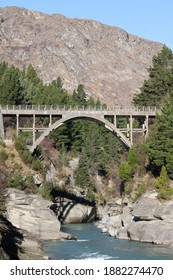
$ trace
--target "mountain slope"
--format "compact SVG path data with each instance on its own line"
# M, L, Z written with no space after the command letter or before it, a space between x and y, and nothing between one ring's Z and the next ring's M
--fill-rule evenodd
M162 44L143 39L139 37L129 34L120 28L108 26L95 21L84 19L70 19L58 14L50 15L40 13L21 8L13 7L0 8L0 60L4 60L21 68L31 63L35 68L45 83L49 82L59 76L63 79L65 87L71 92L81 82L85 87L87 94L99 99L107 104L116 105L127 106L132 99L133 95L138 91L143 82L148 76L146 68L151 65L152 57L158 53L162 48Z

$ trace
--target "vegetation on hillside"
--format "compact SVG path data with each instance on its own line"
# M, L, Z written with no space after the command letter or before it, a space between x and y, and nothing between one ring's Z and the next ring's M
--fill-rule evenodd
M161 107L162 113L156 117L156 121L154 123L150 128L149 139L148 137L147 142L145 145L145 150L148 156L149 160L147 168L155 177L159 177L156 184L161 198L167 199L173 195L173 189L170 185L170 179L173 180L173 54L171 50L165 46L164 46L162 50L158 55L153 58L153 65L148 69L149 73L149 78L144 84L141 89L141 93L134 97L134 104L138 106L156 106Z
M85 190L89 198L94 199L96 190L95 181L98 174L107 182L111 179L113 174L114 177L118 177L117 169L122 155L127 152L125 148L119 140L114 137L111 132L107 131L104 127L91 121L84 119L79 119L77 120L69 121L51 133L50 137L53 147L57 149L60 154L72 155L79 158L79 165L75 173L75 184L79 187ZM44 105L44 104L76 107L99 106L101 105L99 100L94 101L91 97L87 97L84 87L80 84L70 95L64 88L61 78L58 77L57 79L46 85L43 82L38 76L34 68L30 65L26 68L22 70L9 65L5 62L0 63L0 104L4 105L7 104L17 105L30 104L35 104ZM25 132L20 139L15 140L15 146L23 162L35 169L43 170L40 161L32 156L26 149L25 136ZM10 184L13 185L20 181L21 188L25 188L25 184L21 180L19 173L15 178L10 178ZM40 118L39 122L44 121Z
M111 180L113 183L113 188L111 191L111 195L118 193L130 195L133 201L149 188L155 187L158 192L161 199L167 199L173 195L173 190L170 186L170 181L173 177L173 91L173 52L165 46L158 55L153 57L153 65L148 69L149 77L144 83L139 94L134 97L133 101L136 106L162 106L162 114L156 117L156 121L152 124L147 142L139 140L128 152L120 141L113 136L113 134L100 125L85 119L77 119L66 123L51 133L49 141L54 149L58 150L59 156L59 165L62 158L61 166L67 165L69 157L79 157L79 164L74 175L74 180L76 185L85 191L86 195L91 199L98 198L97 189L97 180L98 174L106 186ZM26 69L20 70L3 62L0 65L0 104L51 104L71 106L100 106L100 102L87 97L83 85L79 85L70 95L64 88L61 78L58 78L46 86L38 76L34 68L30 64ZM15 145L23 161L34 169L43 172L42 162L28 152L23 141L16 140ZM10 184L13 185L21 179L15 174L16 178L11 178ZM50 194L51 187L46 185L44 191L46 195ZM0 152L0 157L5 161L6 155L3 149ZM33 185L26 180L28 186ZM99 197L103 196L102 192ZM124 121L120 119L119 122ZM155 180L151 178L158 178Z

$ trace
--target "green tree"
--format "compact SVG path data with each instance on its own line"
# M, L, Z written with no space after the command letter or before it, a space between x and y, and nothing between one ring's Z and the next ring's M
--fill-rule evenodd
M21 77L20 81L23 88L23 90L24 100L25 104L43 104L42 102L42 98L44 98L44 96L42 96L43 90L44 89L43 82L39 77L36 71L31 64L21 73Z
M3 104L21 104L22 100L23 100L22 89L20 82L20 70L16 68L13 66L7 68L6 69L0 81L0 103Z
M0 62L0 81L1 79L2 78L4 73L6 70L8 66L8 65L4 60L1 64Z
M150 161L151 168L153 168L156 172L157 175L160 171L162 166L165 166L168 173L169 178L173 178L173 101L173 92L172 92L167 99L162 109L162 114L157 116L155 124L155 132L153 136L154 137L149 138L147 145L146 143L146 148Z
M135 95L133 99L134 104L138 106L160 106L162 103L165 97L173 88L173 82L172 84L173 74L172 68L173 66L173 55L172 51L168 47L164 46L161 52L156 56L154 56L152 61L153 65L148 69L149 75L149 79L144 81L144 83L139 94Z
M124 182L128 181L131 177L132 179L132 168L129 164L128 162L124 162L120 165L119 170L119 175L120 179Z
M164 167L166 166L162 166L161 170L160 175L157 179L157 183L158 193L159 198L165 200L171 199L173 194L173 190L169 185L169 179L166 168Z
M169 179L165 166L162 166L161 170L160 175L157 179L157 184L158 188L163 188L165 189L169 187Z
M85 106L86 106L87 102L86 98L87 100L86 94L84 88L85 87L81 84L79 84L76 91L75 89L72 96L73 98L74 105Z
M132 146L129 150L128 155L128 163L132 168L133 169L137 163L137 151L135 147L136 146Z

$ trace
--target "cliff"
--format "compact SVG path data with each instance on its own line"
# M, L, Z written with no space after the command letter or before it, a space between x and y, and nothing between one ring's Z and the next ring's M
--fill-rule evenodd
M0 60L4 60L18 67L22 68L30 63L34 66L42 79L47 83L59 76L63 79L65 87L71 92L80 83L84 85L88 96L92 96L110 105L128 105L131 101L134 94L138 92L140 87L148 76L147 68L151 65L153 55L156 55L162 48L162 44L144 39L130 34L119 28L105 25L96 21L85 19L70 19L58 14L50 15L15 7L0 8Z

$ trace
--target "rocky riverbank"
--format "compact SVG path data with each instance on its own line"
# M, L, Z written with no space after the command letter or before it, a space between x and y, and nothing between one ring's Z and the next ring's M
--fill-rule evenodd
M0 259L5 260L21 260L30 259L30 260L34 259L40 260L44 259L48 259L48 258L42 249L40 241L32 236L27 232L17 228L4 217L5 216L0 215Z
M60 240L65 239L69 240L71 239L75 240L77 238L70 234L61 231L61 224L59 220L60 217L63 223L73 223L90 222L95 219L95 211L94 207L87 205L83 205L67 198L61 197L57 198L56 203L43 199L42 196L35 194L27 194L20 190L9 188L6 193L6 210L5 217L1 215L0 226L0 259L46 259L47 257L41 248L40 241L45 240Z
M48 259L41 248L40 241L54 239L58 240L65 239L76 239L76 237L66 233L61 232L61 224L58 218L61 217L64 223L74 223L89 222L95 219L94 207L87 205L83 205L67 198L61 197L54 203L43 199L40 195L32 194L27 194L22 191L14 189L8 189L6 197L6 217L1 217L0 224L0 259ZM108 203L103 207L98 207L98 212L100 220L97 224L101 231L117 238L144 242L148 242L156 244L163 244L173 248L173 201L162 203L157 199L157 193L146 193L139 200L132 204L128 199L120 199Z
M123 202L119 201L114 210L116 213L111 212L104 215L102 219L97 224L101 231L115 237L119 239L124 239L145 242L149 242L155 244L163 244L173 248L173 201L162 203L157 199L157 193L146 193L137 201L133 204L127 201Z

